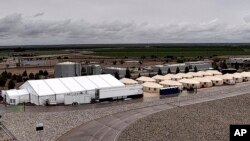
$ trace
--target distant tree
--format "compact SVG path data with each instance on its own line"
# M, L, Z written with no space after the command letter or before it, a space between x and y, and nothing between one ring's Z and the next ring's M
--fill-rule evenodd
M160 68L158 70L158 75L162 75L162 72Z
M34 79L34 74L32 73L29 74L29 79Z
M45 77L46 79L48 77L48 73L46 69L43 73L43 74Z
M15 87L15 82L12 80L10 80L8 84L8 89L14 89Z
M7 78L10 79L12 79L12 73L10 72L7 73Z
M141 56L141 59L146 59L146 56Z
M139 61L139 64L142 65L144 63L141 61Z
M6 72L8 71L3 71L1 74L1 75L3 78L7 78L8 73Z
M224 60L221 65L222 70L223 69L227 69L228 68L225 60Z
M239 69L239 65L237 61L235 64L235 69L238 70Z
M16 80L17 79L17 75L15 74L13 74L12 79L12 80Z
M131 73L129 69L127 67L125 77L127 78L131 78Z
M61 56L58 56L57 59L61 59Z
M185 67L185 73L188 73L189 72L189 68L187 67Z
M114 74L115 78L119 80L120 79L119 72L117 70Z
M167 74L171 74L171 70L172 69L168 68Z
M39 70L39 75L44 75L44 74L43 70Z
M69 59L69 57L65 56L64 59Z
M115 59L113 62L113 65L116 65L117 63L117 61Z
M5 78L1 75L0 78L0 86L3 87L5 86L7 79Z
M19 82L23 82L22 75L19 74L17 77L16 81Z
M141 75L139 72L138 77L138 78L142 76Z
M39 74L40 73L36 73L34 77L35 81L36 80L40 79Z
M176 74L180 73L180 70L178 66L176 69Z
M27 77L28 75L27 76L27 71L25 70L22 75L23 77Z
M184 60L182 59L177 59L177 63L184 63Z
M198 72L198 70L196 66L194 68L194 72Z
M120 64L124 64L124 60L120 60Z

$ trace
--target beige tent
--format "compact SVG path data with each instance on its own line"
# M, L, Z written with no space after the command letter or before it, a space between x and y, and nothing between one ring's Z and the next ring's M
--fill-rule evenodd
M196 72L189 72L186 74L191 75L194 77L192 78L199 77L203 77L203 74L200 74Z
M160 85L164 86L165 87L170 87L175 86L179 88L180 91L181 89L182 91L183 87L182 83L176 81L170 80L165 80L161 82L160 81Z
M240 73L235 73L243 77L243 81L246 82L246 81L250 81L250 72L244 72Z
M182 77L182 79L188 79L193 78L193 76L189 74L183 73L179 73L175 75Z
M153 77L151 77L157 81L155 82L160 82L166 80L170 80L171 78L167 76L160 75L156 75Z
M176 81L177 81L182 79L183 78L179 76L174 74L168 74L164 76L171 78L169 79Z
M212 87L213 86L213 82L209 79L205 78L192 78L195 80L199 81L201 85L201 87L205 88Z
M233 74L225 74L232 77L233 77L233 78L236 83L240 83L243 82L243 77L237 73Z
M206 72L213 74L214 76L218 75L222 75L222 73L216 70L207 70Z
M131 85L138 84L138 82L132 79L124 78L120 79L120 81L126 85Z
M188 89L192 88L197 89L195 88L200 88L200 86L201 86L199 81L191 79L182 79L178 81L181 83L182 83L184 88Z
M224 80L216 76L207 76L203 78L208 79L212 81L213 85L214 86L218 86L223 85L224 82L222 81Z
M163 88L163 86L154 82L146 82L142 84L143 88L143 89L145 92L154 93L159 93L160 92L160 88Z
M215 76L220 78L223 79L224 84L235 84L235 81L233 77L229 75L217 75L219 76Z
M152 78L143 76L140 77L136 79L140 84L147 82L156 82L156 80Z

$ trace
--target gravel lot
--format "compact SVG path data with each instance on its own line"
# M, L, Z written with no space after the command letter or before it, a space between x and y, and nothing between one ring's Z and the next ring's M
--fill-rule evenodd
M44 123L44 131L42 134L42 141L54 141L62 135L73 128L74 128L91 120L115 113L141 108L145 107L158 105L172 102L176 102L178 98L174 97L175 98L169 98L146 102L141 102L129 104L122 104L120 105L101 108L86 109L69 111L49 112L30 112L8 113L3 114L3 124L21 141L34 141L38 140L38 135L35 130L36 124L40 123ZM243 83L232 86L215 87L208 89L201 89L197 95L187 96L190 97L204 97L210 95L227 94L231 92L238 91L245 91L249 92L250 88L249 87L250 82L246 83ZM198 116L204 116L202 114ZM235 106L234 104L230 106ZM197 112L196 110L192 112Z
M203 140L212 141L229 141L229 124L250 124L250 94L244 95L218 100L182 107L178 107L168 110L157 113L141 119L132 124L123 131L120 135L118 140L121 141L160 141L164 140L173 141L205 141Z

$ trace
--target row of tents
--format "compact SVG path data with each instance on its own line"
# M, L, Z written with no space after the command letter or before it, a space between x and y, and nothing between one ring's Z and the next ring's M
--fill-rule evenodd
M119 81L123 82L125 85L136 84L138 83L143 85L143 87L144 91L151 92L159 92L161 88L168 87L172 87L174 86L179 88L180 90L194 88L192 89L206 88L214 86L217 86L225 84L233 84L248 81L250 81L250 72L246 72L230 74L224 74L224 76L221 72L214 70L208 70L206 71L193 72L185 73L174 74L160 75L155 75L155 76L151 78L151 77L142 76L138 78L135 80L124 78Z

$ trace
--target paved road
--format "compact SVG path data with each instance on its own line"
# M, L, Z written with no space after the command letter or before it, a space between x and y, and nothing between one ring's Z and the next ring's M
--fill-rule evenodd
M244 88L246 89L239 89L228 92L213 94L206 97L199 97L195 99L183 99L179 101L175 101L171 103L155 106L138 109L111 115L98 119L91 121L88 123L71 130L71 131L59 138L58 141L113 141L117 139L119 135L122 131L124 129L130 124L139 119L151 114L165 110L180 106L190 105L193 104L198 103L220 99L249 93L249 89Z

